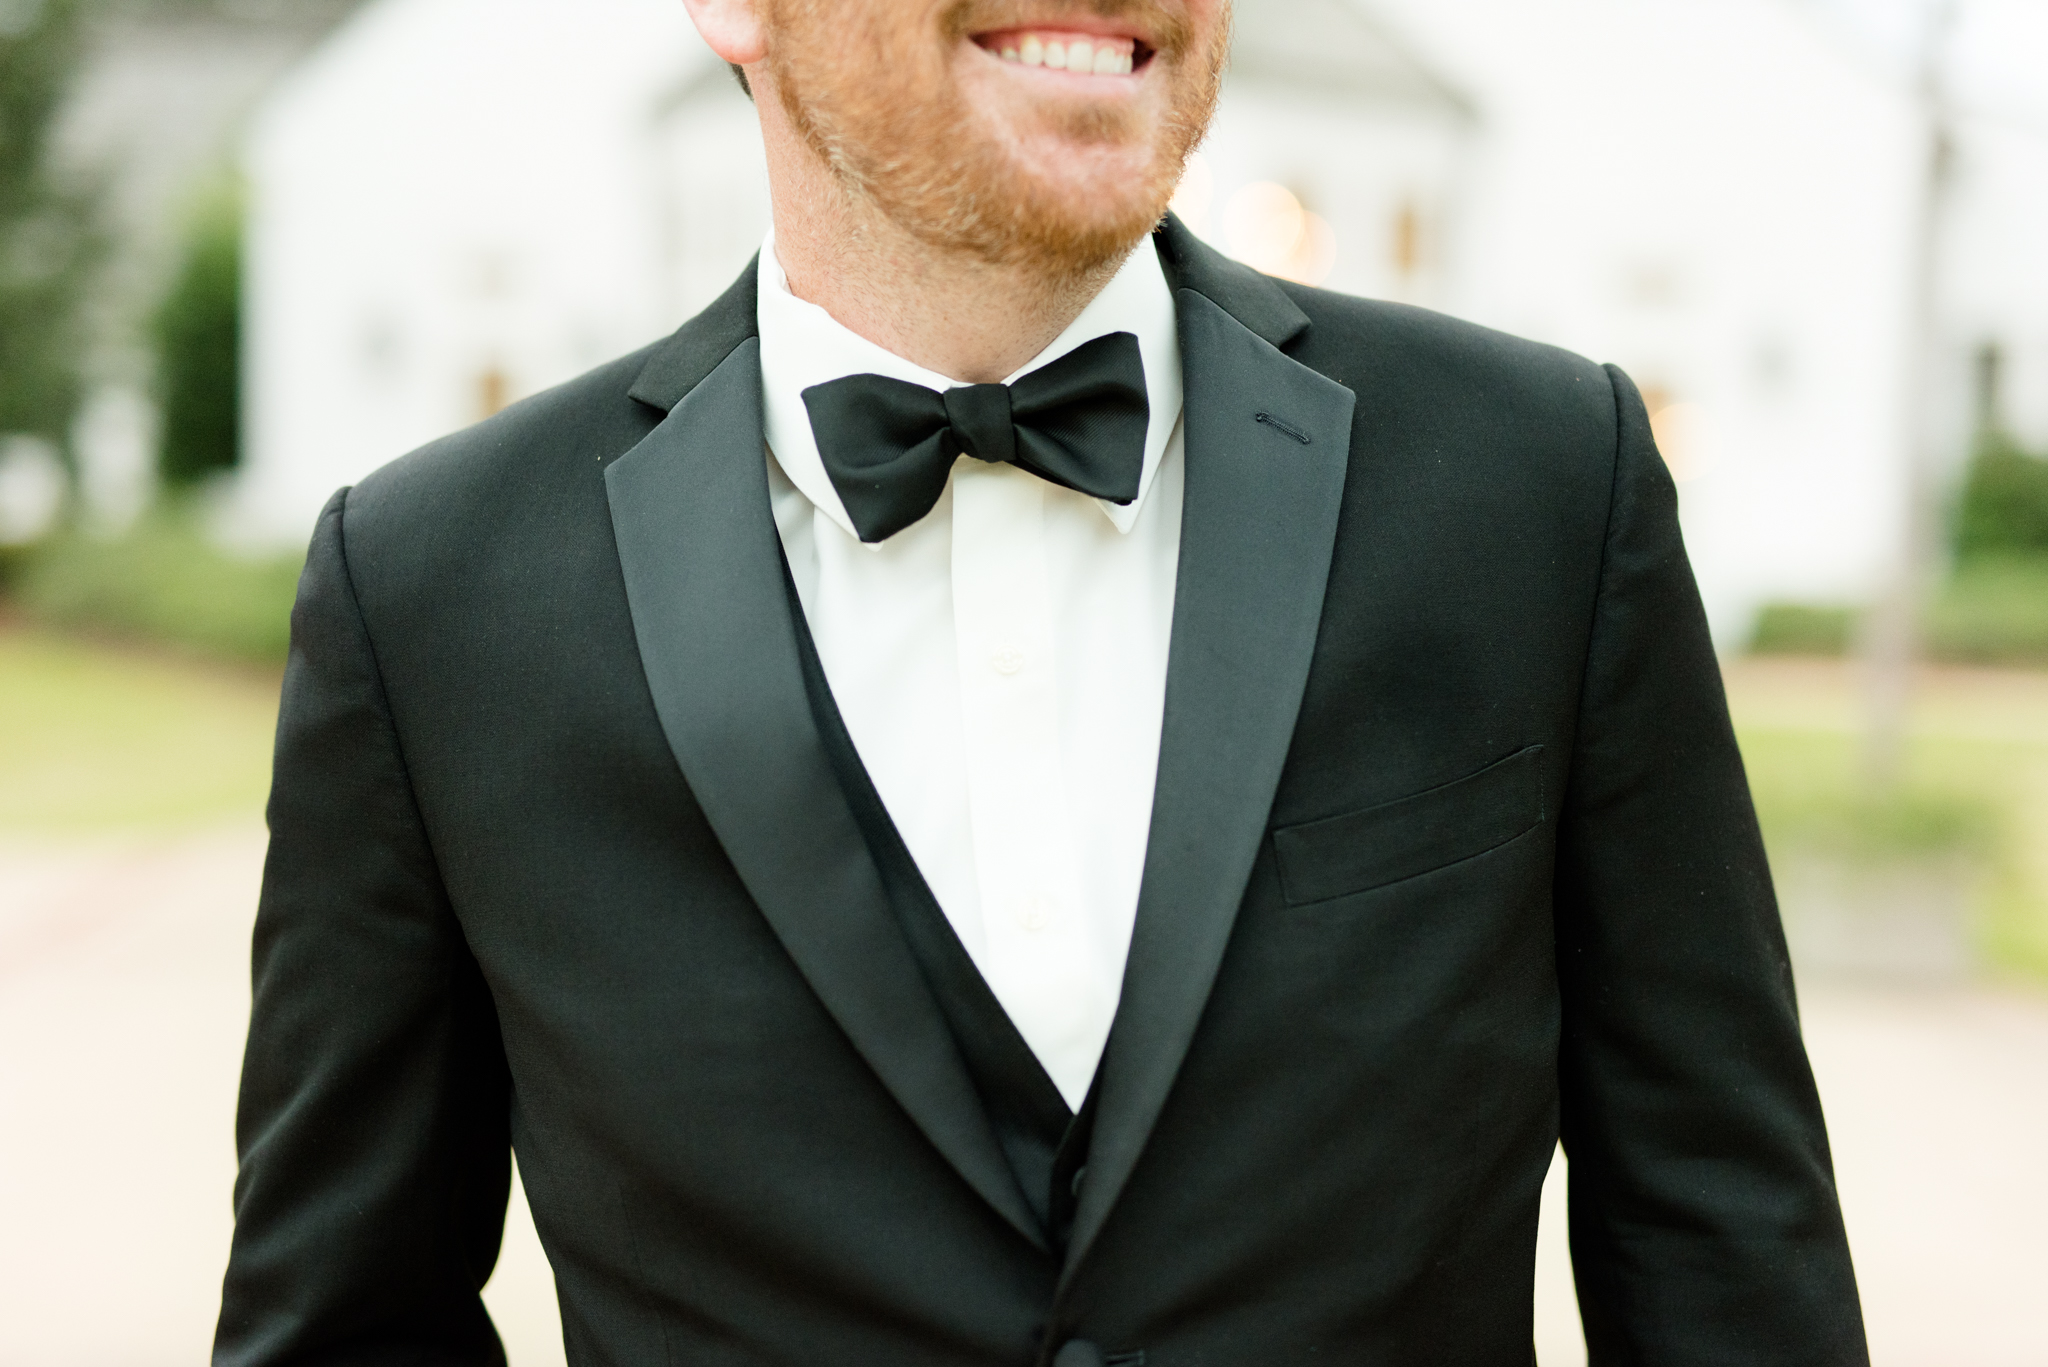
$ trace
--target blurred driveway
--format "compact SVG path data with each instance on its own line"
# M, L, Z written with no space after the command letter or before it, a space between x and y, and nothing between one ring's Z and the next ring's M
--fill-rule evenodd
M264 845L261 823L251 820L189 836L0 843L0 1308L0 1367L142 1367L207 1361L232 1223L233 1109L248 1003L249 937ZM520 1199L488 1298L515 1367L545 1367L563 1362L551 1276Z
M127 1367L205 1361L230 1230L233 1095L247 1008L248 935L264 842L260 824L245 821L192 835L0 842L0 1307L0 1365ZM2048 997L1990 989L1905 991L1810 983L1802 993L1807 1035L1827 1108L1877 1367L2043 1367L2048 1353ZM550 1277L522 1204L516 1206L500 1270L486 1293L515 1367L562 1362ZM1537 1338L1543 1367L1583 1364L1558 1213L1562 1163L1547 1193L1538 1275Z

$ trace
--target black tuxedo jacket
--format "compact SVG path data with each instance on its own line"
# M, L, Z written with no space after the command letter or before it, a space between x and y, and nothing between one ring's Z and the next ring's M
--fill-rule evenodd
M672 338L393 464L330 502L299 589L281 716L239 1133L238 1221L215 1360L229 1364L460 1364L499 1360L479 1295L499 1245L513 1148L558 1282L570 1361L585 1364L1028 1367L1083 1339L1112 1361L1186 1367L1528 1363L1538 1192L1560 1133L1571 1158L1571 1245L1595 1364L1863 1364L1858 1304L1767 870L1664 468L1630 383L1576 357L1418 311L1281 284L1224 261L1169 220L1158 237L1177 302L1186 376L1186 504L1159 774L1139 910L1071 1238L1056 1252L1014 1178L896 920L808 705L765 480L753 271Z

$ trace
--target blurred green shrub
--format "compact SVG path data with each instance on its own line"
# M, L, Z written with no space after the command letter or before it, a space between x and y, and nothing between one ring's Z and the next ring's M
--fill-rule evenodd
M79 396L84 334L81 299L102 244L94 223L92 197L80 187L62 183L52 170L49 154L50 129L82 54L81 11L76 0L12 0L0 5L0 432L42 435L63 447Z
M151 320L157 355L157 389L162 418L159 472L165 487L178 490L240 464L239 373L241 298L242 214L240 194L222 191L206 200L191 220L179 274Z
M1942 662L2018 666L2048 666L2048 554L1983 553L1959 562L1928 608L1923 624L1927 657ZM1849 607L1779 602L1768 604L1760 611L1749 645L1752 654L1842 656L1853 648L1859 615Z
M1994 430L1982 435L1971 460L1954 516L1955 565L1923 619L1927 656L1946 662L2031 666L2048 665L2048 460L2024 451L2009 436ZM1857 625L1857 611L1845 606L1778 602L1761 609L1750 642L1753 654L1842 655L1852 649Z
M1838 656L1847 653L1852 643L1856 625L1856 611L1850 607L1779 602L1766 604L1759 613L1750 644L1751 653L1763 654Z
M2035 555L2048 560L2048 460L2025 452L2009 436L1994 430L1981 436L1966 475L1955 517L1955 543L1958 560L1965 563L1983 556Z
M154 641L221 658L273 663L284 660L289 640L289 617L302 558L296 555L245 559L216 548L188 509L172 503L154 511L118 540L105 540L74 532L63 533L15 556L9 572L11 601L32 620L99 635Z

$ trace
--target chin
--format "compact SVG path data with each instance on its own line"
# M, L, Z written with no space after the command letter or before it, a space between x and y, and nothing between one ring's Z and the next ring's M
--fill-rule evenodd
M1022 197L1021 218L1039 220L1052 236L1104 243L1103 249L1127 250L1161 218L1170 195L1171 176L1148 165L1139 171L1124 175L1065 174L1041 179ZM1163 181L1164 189L1153 187Z
M1169 195L1180 170L1179 150L1152 136L1111 140L1046 133L1035 136L990 138L988 146L1006 164L1009 179L1049 202L1067 204L1075 214L1113 213L1164 191Z
M1011 259L1029 257L1082 269L1123 257L1160 219L1179 176L1184 153L1178 142L1128 106L1093 111L1068 102L1052 110L996 108L966 122L966 141L979 145L977 154L962 147L954 186L985 206L987 226L1003 225L994 236L972 234L981 255ZM1003 249L1004 238L1015 242L1015 252Z

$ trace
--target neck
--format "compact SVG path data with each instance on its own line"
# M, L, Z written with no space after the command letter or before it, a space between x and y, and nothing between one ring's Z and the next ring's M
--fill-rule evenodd
M995 383L1015 372L1057 338L1120 268L1118 259L1091 270L1055 276L1029 266L1003 265L935 247L896 225L828 168L789 124L772 89L757 89L769 174L777 256L795 296L822 308L847 329L922 367L962 383Z

